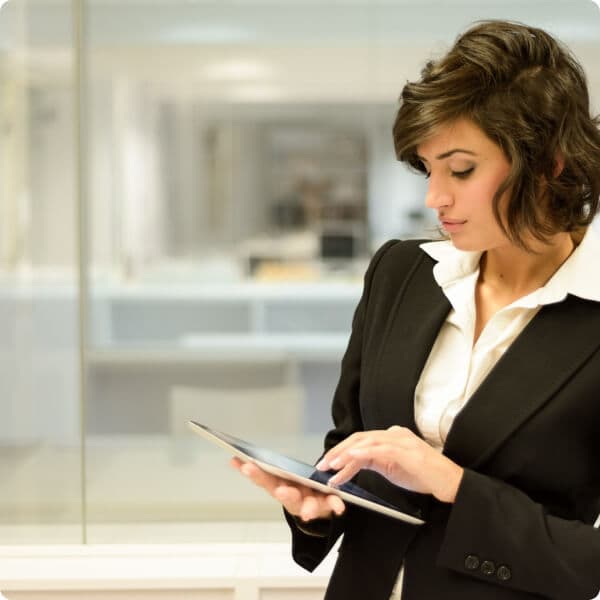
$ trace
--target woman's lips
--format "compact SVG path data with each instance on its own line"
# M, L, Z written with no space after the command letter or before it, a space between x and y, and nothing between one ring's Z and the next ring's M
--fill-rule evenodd
M450 233L456 232L460 230L464 225L468 221L464 221L451 219L448 220L442 219L440 221L443 229Z

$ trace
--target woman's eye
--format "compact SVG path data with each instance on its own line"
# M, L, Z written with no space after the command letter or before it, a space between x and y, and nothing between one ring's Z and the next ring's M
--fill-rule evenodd
M417 168L420 172L425 178L429 178L430 174L427 170L427 169L425 165L422 161L419 161Z
M465 179L474 171L474 167L471 167L463 171L452 171L452 176L461 179Z

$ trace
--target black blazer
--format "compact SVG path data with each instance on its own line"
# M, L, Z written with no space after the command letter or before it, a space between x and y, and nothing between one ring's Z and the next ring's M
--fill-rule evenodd
M494 367L455 420L446 441L443 453L466 469L455 504L444 504L427 495L410 494L369 470L358 473L357 482L393 503L409 499L420 504L427 525L412 526L348 504L344 516L328 521L324 537L311 536L300 530L289 515L294 560L310 571L318 565L343 532L338 558L328 588L326 600L388 600L402 562L405 568L402 600L520 600L531 599L590 600L600 590L600 530L591 526L600 512L600 304L569 295L563 302L543 307ZM350 341L342 362L341 374L333 402L334 428L326 435L326 449L358 430L383 429L395 424L410 428L418 434L414 419L414 393L421 371L451 306L432 276L434 261L418 247L419 241L389 242L378 251L367 270L363 294L355 313Z

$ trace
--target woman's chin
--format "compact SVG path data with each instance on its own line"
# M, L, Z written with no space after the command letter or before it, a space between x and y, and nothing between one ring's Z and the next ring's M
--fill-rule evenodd
M462 251L471 252L483 251L482 245L474 240L470 239L465 236L455 235L450 234L449 236L450 240L455 248Z

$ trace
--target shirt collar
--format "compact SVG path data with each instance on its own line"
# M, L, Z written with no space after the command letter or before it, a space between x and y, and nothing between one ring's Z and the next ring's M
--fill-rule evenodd
M582 241L572 254L545 285L520 300L519 305L531 305L531 307L563 301L568 293L583 299L600 302L600 277L597 270L600 262L600 217L597 217L587 231ZM446 291L454 283L478 271L481 252L462 251L455 248L451 241L421 243L420 247L437 262L433 269L434 278L440 287Z
M598 266L600 262L600 218L597 217L592 225L588 227L586 234L579 245L567 260L542 289L544 303L558 302L565 298L568 293L583 299L600 302L600 277L598 271Z
M479 269L479 263L482 252L472 252L459 250L455 248L451 241L428 242L421 244L420 247L422 249L437 262L433 269L433 274L438 285L444 289L456 282L472 274Z

